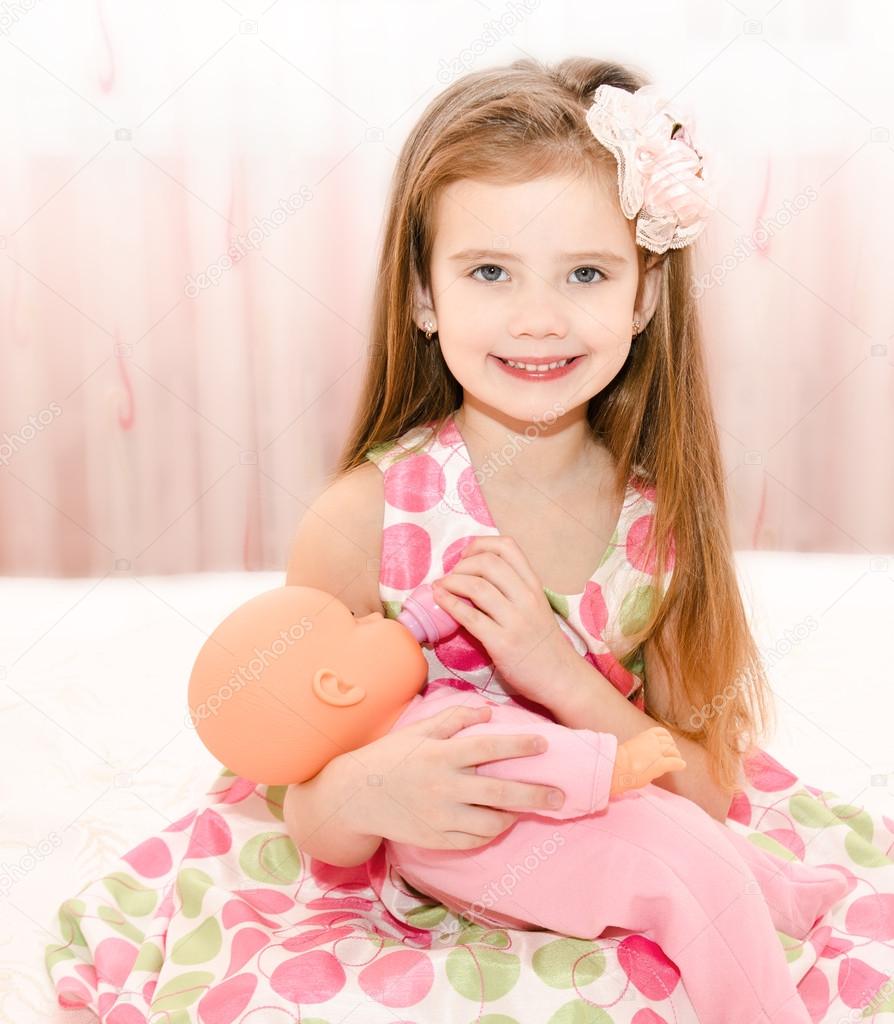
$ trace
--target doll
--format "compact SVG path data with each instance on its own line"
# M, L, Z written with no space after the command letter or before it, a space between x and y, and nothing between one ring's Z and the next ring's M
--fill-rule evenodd
M675 901L695 900L688 917L700 921L713 903L717 920L730 902L723 894L731 885L765 898L747 900L740 927L778 928L800 939L848 887L835 869L779 860L720 823L691 801L650 783L659 776L686 766L668 730L650 727L622 744L612 734L569 728L511 702L493 703L482 694L440 685L426 687L427 661L419 645L457 629L455 621L434 603L426 584L409 598L396 621L376 613L357 619L339 599L313 587L285 586L257 595L231 613L213 632L200 651L189 682L190 715L204 744L233 772L260 783L281 784L308 780L335 757L453 705L492 707L490 720L470 725L455 735L535 732L548 740L545 752L477 764L477 774L558 787L566 794L561 808L521 812L512 826L475 850L430 849L385 839L387 859L411 885L467 917L489 925L549 929L580 938L594 938L610 925L647 928L656 905L662 908L654 934L673 922ZM538 849L552 848L541 865L502 884L512 859L525 862ZM600 874L595 851L603 861L612 852L611 884ZM679 957L694 955L699 945L690 939L680 942ZM664 936L670 957L682 932ZM640 915L630 916L630 901L641 900Z

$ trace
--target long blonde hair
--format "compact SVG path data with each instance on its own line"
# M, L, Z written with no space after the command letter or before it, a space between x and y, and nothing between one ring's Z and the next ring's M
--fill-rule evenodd
M587 416L594 438L609 450L618 469L614 487L619 499L634 468L656 489L656 511L650 542L657 580L662 579L673 543L674 568L667 591L654 602L639 631L628 639L636 646L649 637L666 667L672 686L673 717L665 718L650 707L646 685L646 710L658 722L700 743L708 752L712 775L729 795L739 789L741 757L761 739L773 707L768 681L748 624L736 576L726 511L725 480L706 373L696 306L691 294L691 250L682 247L661 256L662 286L657 308L616 377L588 403ZM609 173L616 182L615 158L593 138L584 118L595 88L604 83L632 91L649 82L643 74L620 64L575 57L550 66L525 57L505 67L472 72L455 81L429 104L403 146L394 173L377 276L368 361L360 402L337 471L341 474L361 464L368 449L392 441L413 427L432 422L437 430L462 403L463 391L443 360L438 344L426 342L414 319L414 282L428 288L435 204L441 190L455 180L529 181L549 173ZM641 275L655 256L637 247ZM670 651L665 643L664 628L673 639Z

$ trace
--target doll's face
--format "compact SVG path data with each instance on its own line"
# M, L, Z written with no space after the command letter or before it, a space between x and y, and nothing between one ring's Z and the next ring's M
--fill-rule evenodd
M616 184L602 179L551 176L523 183L502 184L463 180L452 183L440 193L436 207L430 293L416 292L423 311L430 302L444 360L466 393L479 403L526 422L541 418L546 410L573 409L601 391L620 371L630 351L633 318L650 315L659 282L656 270L644 275L642 295L633 224L620 211ZM507 372L501 359L577 356L570 372L548 381L522 378Z

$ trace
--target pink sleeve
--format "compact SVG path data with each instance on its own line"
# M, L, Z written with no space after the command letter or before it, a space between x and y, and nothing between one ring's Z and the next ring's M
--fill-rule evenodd
M492 706L489 721L466 726L453 735L539 734L547 740L548 748L542 753L481 763L477 767L477 774L510 780L556 787L565 792L565 801L559 809L539 808L533 814L558 819L572 818L604 809L609 802L611 781L617 750L617 737L613 734L566 727L513 704L490 702L481 694L441 685L424 695L415 697L393 728L398 728L438 713L448 706Z

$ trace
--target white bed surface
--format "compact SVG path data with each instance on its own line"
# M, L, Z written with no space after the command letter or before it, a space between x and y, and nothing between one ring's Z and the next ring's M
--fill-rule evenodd
M220 768L186 723L186 688L192 664L205 638L228 613L255 594L283 584L284 572L236 572L158 577L111 576L101 579L0 578L0 680L5 742L0 747L6 797L0 815L0 891L4 897L0 950L0 1022L76 1024L96 1020L90 1012L58 1009L42 960L58 904L110 869L116 858L194 807ZM894 557L739 551L737 560L743 592L777 699L779 728L764 748L806 782L894 818L894 670Z

